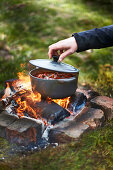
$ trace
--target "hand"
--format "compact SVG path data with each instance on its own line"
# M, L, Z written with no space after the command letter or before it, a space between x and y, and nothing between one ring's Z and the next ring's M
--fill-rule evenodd
M49 50L48 54L50 59L51 59L53 55L60 55L59 60L60 61L61 61L67 56L74 53L77 49L78 47L77 48L77 43L74 37L72 37L59 41L56 43L49 46Z

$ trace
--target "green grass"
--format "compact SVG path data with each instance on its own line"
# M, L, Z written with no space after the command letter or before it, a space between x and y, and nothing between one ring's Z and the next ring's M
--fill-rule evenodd
M4 89L4 83L7 79L16 78L18 72L23 69L19 66L24 62L26 66L25 69L28 69L28 63L30 59L43 58L48 58L48 46L53 43L57 42L57 41L71 36L73 32L77 32L104 26L113 24L113 11L108 8L106 4L101 5L91 1L87 0L43 0L12 0L8 1L2 0L0 2L0 89ZM75 142L69 145L60 146L55 149L49 148L38 153L33 154L28 156L20 161L20 158L16 158L18 159L12 163L1 162L1 169L11 169L12 166L15 169L94 169L98 170L113 169L113 134L113 121L109 125L103 128L84 136L79 142ZM76 53L66 58L64 62L68 63L80 69L79 81L80 85L84 83L89 85L96 90L100 92L104 95L112 96L112 79L108 79L111 87L108 86L107 82L102 74L104 70L104 65L108 64L113 66L113 47L108 48L95 50L90 53L84 52L80 53L80 55ZM100 82L99 90L97 86ZM100 85L106 83L104 87ZM109 70L109 74L113 72ZM4 55L3 52L7 52ZM109 77L113 78L111 75Z

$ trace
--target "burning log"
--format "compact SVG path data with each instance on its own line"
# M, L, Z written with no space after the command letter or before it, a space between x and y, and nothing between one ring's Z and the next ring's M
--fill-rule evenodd
M53 125L58 122L64 119L65 118L70 116L70 114L67 110L63 108L59 105L54 102L49 102L49 103L46 101L42 100L41 102L37 103L36 104L37 107L41 108L41 112L42 110L41 115L42 117L47 120L47 122Z
M23 89L23 90L17 92L11 96L7 97L8 98L3 99L4 104L7 106L11 104L15 109L17 111L17 115L20 116L28 115L33 118L39 118L44 120L45 118L49 123L54 124L62 120L66 117L69 117L70 115L70 113L65 109L60 106L52 101L45 101L43 100L39 102L37 102L37 98L35 99L36 96L34 97L31 91ZM33 96L33 98L30 97Z
M17 92L16 92L13 94L6 97L6 96L2 98L2 102L4 106L7 106L11 104L12 102L12 105L18 104L16 102L17 98L21 97L22 98L25 94L26 96L30 94L31 93L27 90L22 90Z
M70 114L67 110L63 108L63 109L60 110L54 114L50 116L50 120L49 120L51 123L53 125L59 122L60 121L61 121L67 117L71 116L70 115Z
M11 79L6 81L5 82L5 87L6 89L8 84L10 86L8 87L12 90L11 91L15 93L16 91L14 87L14 83L18 80L16 79Z

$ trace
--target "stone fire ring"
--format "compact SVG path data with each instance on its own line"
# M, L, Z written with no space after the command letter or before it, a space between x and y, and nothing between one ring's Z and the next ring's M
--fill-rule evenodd
M79 138L83 133L89 131L87 130L95 129L103 125L106 120L111 120L113 117L113 99L106 96L99 96L99 94L95 92L94 91L81 89L79 89L81 88L77 89L77 93L82 93L87 96L87 101L86 105L81 111L75 118L71 120L66 118L62 121L58 123L51 129L50 128L49 137L49 141L60 143L66 143ZM44 130L44 126L43 122L36 120L36 119L24 117L20 119L17 116L13 115L8 115L10 114L6 112L8 111L3 110L2 102L0 102L0 136L6 138L7 131L15 131L17 136L17 134L22 134L22 136L26 136L27 130L28 132L30 128L34 133L34 129L35 129L37 133L35 137L39 137L43 134Z

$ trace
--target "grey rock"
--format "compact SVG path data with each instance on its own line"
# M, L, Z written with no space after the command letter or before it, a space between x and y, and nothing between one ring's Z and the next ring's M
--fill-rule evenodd
M0 115L0 126L6 127L13 123L14 122L18 119L15 115L11 115L7 113L9 112L5 111L3 111Z
M89 90L81 88L79 88L75 91L77 92L82 93L87 97L87 99L88 102L92 99L100 95L98 94L100 93L93 91L95 90Z
M75 140L75 139L69 136L63 132L56 130L55 131L54 129L50 131L49 136L49 142L51 143L55 143L62 144L69 143Z
M6 127L4 127L0 126L0 137L6 138Z
M106 96L97 96L99 97L95 97L95 98L91 100L91 105L96 108L100 108L102 111L103 109L103 111L105 115L106 119L111 120L113 117L113 99Z
M34 118L29 118L24 116L24 117L21 118L17 120L7 127L8 129L20 132L20 133L25 131L31 127L39 127L39 128L42 134L44 130L44 125L42 121L33 119Z
M66 138L66 135L71 138L74 139L76 139L80 137L81 135L89 130L94 129L100 126L104 123L105 118L104 117L104 112L102 110L88 107L85 107L78 116L76 116L73 120L67 119L66 119L63 121L54 126L52 130L51 128L50 134L57 134L57 135L56 139L60 139L61 142L61 137L67 139L67 140L71 140L72 139Z

